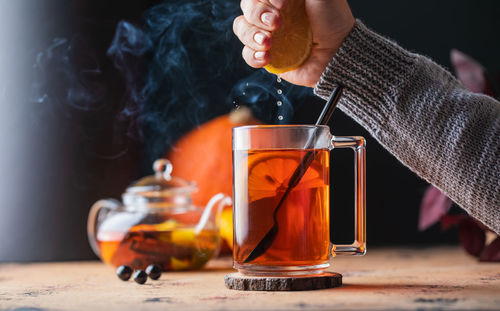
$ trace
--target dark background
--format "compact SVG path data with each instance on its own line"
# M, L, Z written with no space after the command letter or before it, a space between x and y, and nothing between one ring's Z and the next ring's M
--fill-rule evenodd
M0 167L3 178L0 187L0 261L13 261L79 259L95 258L88 245L86 234L86 217L91 204L100 198L111 197L118 198L126 186L139 177L149 173L145 143L129 132L131 120L117 120L117 114L123 106L123 94L125 90L123 79L105 54L110 44L118 21L123 19L141 24L142 11L161 1L96 1L24 0L12 1L0 0L2 19L0 34L1 71L0 90L1 123L0 128L1 148ZM500 29L500 1L441 0L403 1L398 0L362 1L350 1L354 15L363 20L366 25L401 44L405 48L428 56L450 70L449 52L454 47L474 57L495 75L500 68L500 41L497 34ZM420 245L456 243L456 230L442 232L437 224L425 232L418 232L417 227L420 200L427 184L399 163L359 126L338 110L330 125L334 135L362 135L368 138L367 178L368 218L368 245ZM33 86L33 65L39 52L47 48L54 38L70 38L76 34L85 39L82 51L89 51L100 65L109 89L106 99L107 105L98 109L80 109L59 103L47 105L33 103L30 90ZM348 242L352 221L352 167L351 152L335 151L332 168L333 234L335 242ZM321 109L321 101L311 98L295 114L292 123L312 123Z

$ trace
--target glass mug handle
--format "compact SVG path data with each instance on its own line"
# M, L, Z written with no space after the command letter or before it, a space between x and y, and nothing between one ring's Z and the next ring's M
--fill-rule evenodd
M331 255L334 256L337 254L342 255L356 255L363 256L366 252L366 175L365 171L366 151L366 146L365 139L360 136L332 136L330 150L338 148L350 148L354 151L355 169L355 198L354 203L355 215L354 219L355 223L354 240L353 244L335 244L331 243Z
M97 244L96 234L96 230L99 223L98 218L103 210L108 212L116 209L120 207L121 203L114 199L102 199L93 204L90 210L87 223L87 231L88 239L92 249L97 256L101 257L99 248Z

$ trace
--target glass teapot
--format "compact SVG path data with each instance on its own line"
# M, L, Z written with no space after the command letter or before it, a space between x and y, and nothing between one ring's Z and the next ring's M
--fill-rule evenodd
M153 167L155 174L141 179L127 188L122 196L123 204L113 199L106 199L97 201L90 210L87 226L88 239L93 250L103 261L114 266L127 265L134 269L144 269L150 264L158 264L164 271L194 269L200 268L218 252L219 239L218 216L225 205L232 205L231 198L221 193L217 194L211 198L205 207L194 206L191 202L191 194L198 189L194 184L178 177L171 176L173 168L171 163L166 159L159 159L154 162Z

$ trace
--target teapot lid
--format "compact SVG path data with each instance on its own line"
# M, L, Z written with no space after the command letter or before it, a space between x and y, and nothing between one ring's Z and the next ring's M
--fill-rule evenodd
M123 196L125 205L129 204L138 203L138 199L142 203L156 203L153 205L162 205L162 207L169 207L163 205L179 205L190 204L191 201L190 194L198 189L193 182L187 181L179 177L172 176L173 166L169 160L165 159L157 159L153 165L154 175L147 176L140 179L129 186Z

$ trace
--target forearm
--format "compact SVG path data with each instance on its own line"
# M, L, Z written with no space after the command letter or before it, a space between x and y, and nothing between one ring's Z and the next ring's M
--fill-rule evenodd
M346 88L339 107L364 127L387 149L414 172L439 188L459 205L498 233L500 233L500 103L489 97L469 92L448 72L427 58L404 50L395 44L369 30L358 21L353 30L326 69L315 89L315 93L326 99L337 83L342 83Z

